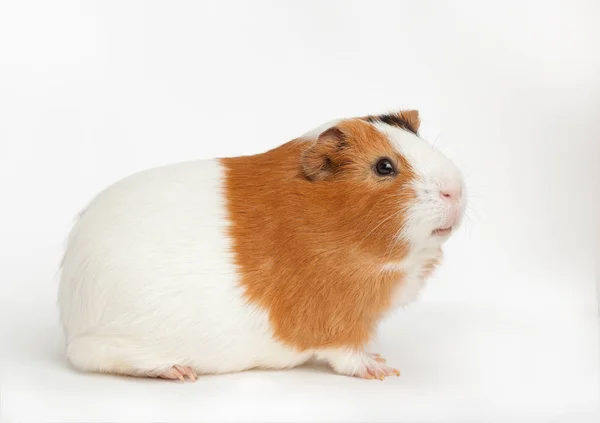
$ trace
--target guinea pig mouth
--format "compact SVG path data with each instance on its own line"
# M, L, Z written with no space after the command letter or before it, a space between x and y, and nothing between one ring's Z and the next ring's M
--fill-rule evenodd
M432 235L437 236L443 236L447 235L451 233L453 228L452 227L449 227L445 228L439 228L432 231Z

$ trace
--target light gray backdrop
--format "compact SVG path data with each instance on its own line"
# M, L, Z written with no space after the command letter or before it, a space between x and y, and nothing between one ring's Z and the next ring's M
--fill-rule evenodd
M163 1L3 1L0 5L0 322L2 404L4 415L19 420L248 420L469 420L550 417L593 410L598 400L597 260L600 181L600 52L597 2L361 1ZM188 159L258 153L286 141L332 118L382 112L396 108L416 108L421 111L423 136L448 154L465 172L471 196L467 222L447 247L447 258L417 304L385 321L376 347L403 372L402 378L372 383L335 376L320 368L202 378L195 386L75 374L62 364L61 337L55 305L57 267L62 245L75 215L100 188L137 170Z

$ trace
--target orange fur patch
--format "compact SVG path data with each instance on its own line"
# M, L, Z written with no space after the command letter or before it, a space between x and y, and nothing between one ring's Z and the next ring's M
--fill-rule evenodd
M252 156L220 159L226 170L226 194L228 211L232 223L230 229L236 263L240 268L247 298L267 310L277 339L300 350L340 346L360 347L369 341L380 318L391 305L392 292L401 280L401 275L396 272L382 272L381 267L385 262L402 260L409 246L395 241L404 219L403 207L415 200L415 194L407 184L416 176L407 161L394 150L385 137L370 124L358 118L341 122L317 141L307 142L293 141L267 152ZM379 177L373 171L373 166L380 157L390 157L398 170L397 177Z

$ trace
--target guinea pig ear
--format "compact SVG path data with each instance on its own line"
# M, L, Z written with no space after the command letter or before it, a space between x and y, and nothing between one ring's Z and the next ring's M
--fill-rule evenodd
M338 151L346 145L346 135L337 127L332 127L321 133L316 141L309 147L305 150L302 156L302 169L305 175L309 180L314 181L324 180L334 172L336 167L336 160L335 156Z
M404 111L400 111L398 114L399 117L406 122L412 132L417 134L421 123L418 110L406 110Z

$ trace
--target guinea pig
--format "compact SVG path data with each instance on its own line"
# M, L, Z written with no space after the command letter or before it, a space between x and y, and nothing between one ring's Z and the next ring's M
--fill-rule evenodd
M327 362L337 374L377 380L400 373L379 356L366 350L381 320L392 310L415 300L427 278L442 258L442 246L461 223L467 201L462 174L449 159L419 136L419 112L407 110L392 113L335 120L271 150L256 155L184 162L142 171L120 180L97 195L77 219L69 235L59 281L58 306L66 340L66 360L81 371L193 381L201 374L220 374L255 369L289 369L314 358Z

